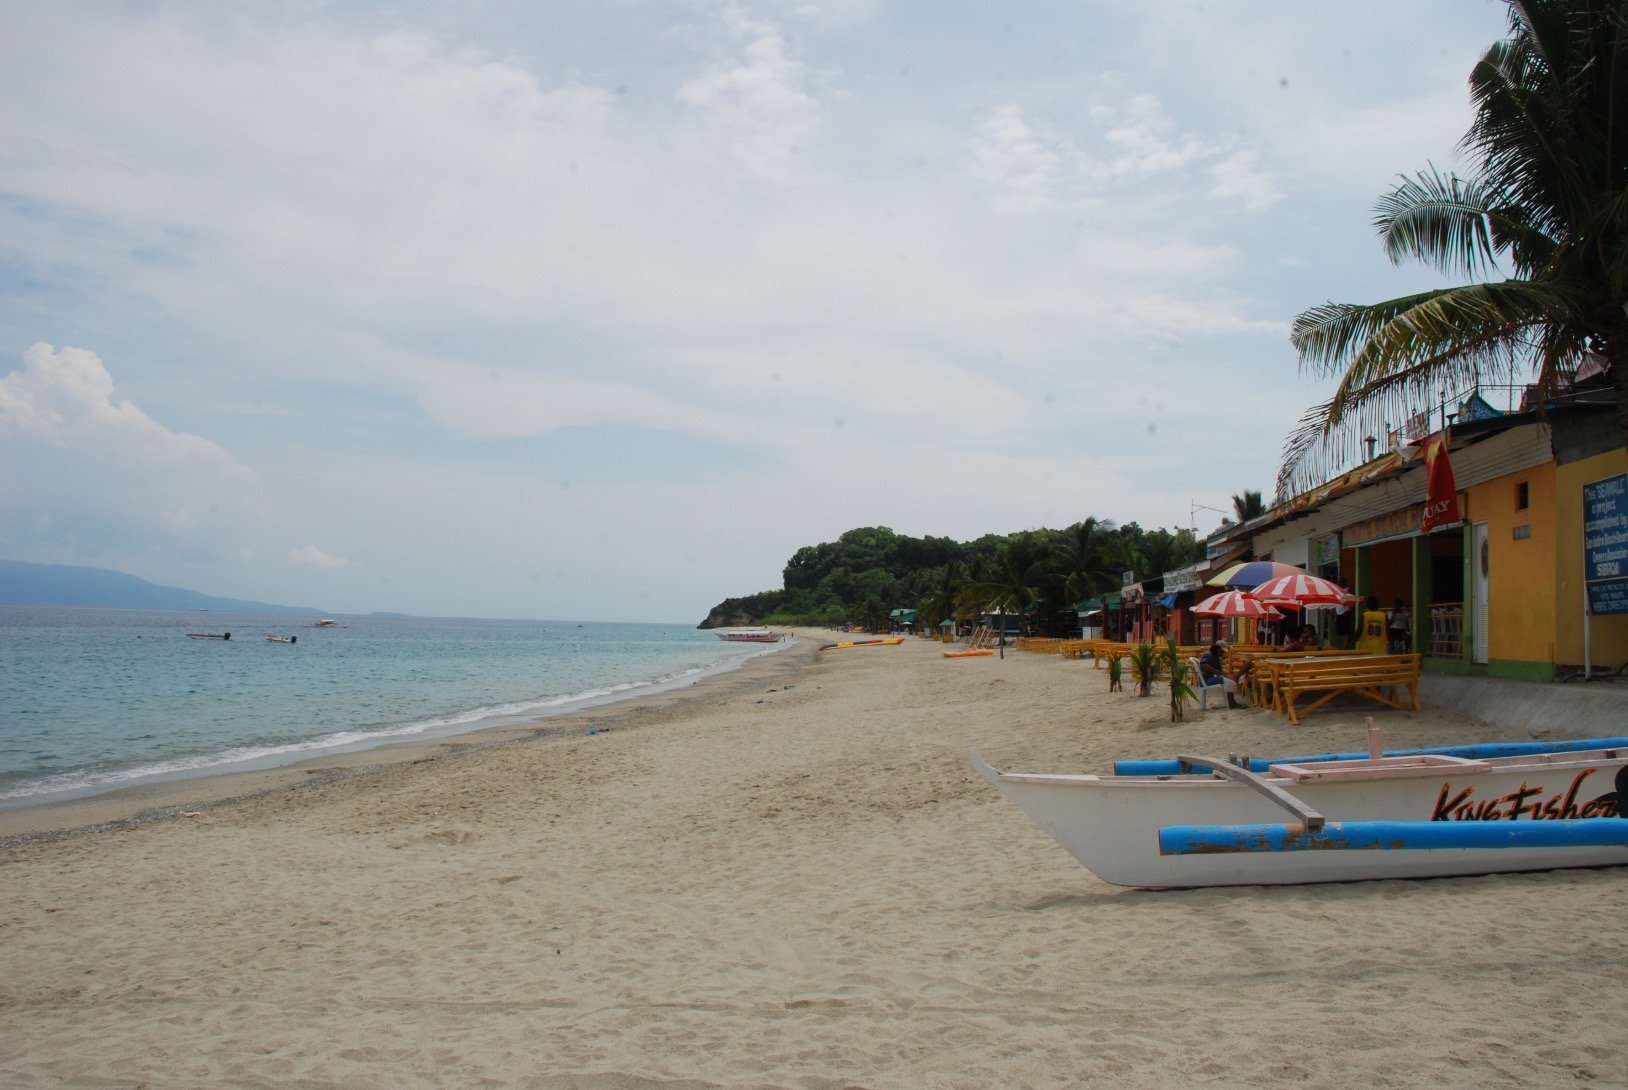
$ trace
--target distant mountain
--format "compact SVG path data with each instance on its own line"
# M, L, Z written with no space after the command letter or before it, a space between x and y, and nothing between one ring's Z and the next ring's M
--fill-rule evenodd
M319 613L315 608L278 605L254 601L217 597L186 589L158 585L125 573L93 567L39 564L0 559L0 604L25 605L53 605L171 610L197 610Z

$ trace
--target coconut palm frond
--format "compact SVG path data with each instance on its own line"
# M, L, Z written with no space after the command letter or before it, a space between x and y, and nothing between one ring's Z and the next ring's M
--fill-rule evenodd
M1484 370L1503 378L1514 371L1513 351L1524 347L1524 332L1545 322L1563 295L1544 286L1508 281L1495 285L1484 284L1438 290L1416 297L1373 331L1348 360L1333 402L1330 424L1337 424L1350 406L1372 395L1375 387L1391 381L1412 388L1435 376L1455 383Z
M1342 376L1342 388L1358 389L1384 379L1387 374L1404 374L1426 360L1459 352L1473 353L1478 345L1499 337L1510 338L1531 324L1543 321L1554 308L1565 304L1565 295L1542 286L1508 281L1498 284L1439 289L1375 304L1327 303L1302 313L1294 324L1290 339L1302 357L1302 368L1320 377Z
M1338 374L1359 349L1401 310L1412 304L1414 296L1378 304L1359 304L1328 302L1308 309L1297 316L1292 326L1290 341L1299 354L1302 371L1314 377L1331 377Z
M1568 132L1556 123L1554 97L1548 68L1527 41L1516 40L1494 44L1470 73L1470 97L1477 114L1459 145L1460 152L1480 160L1480 178L1500 194L1504 204L1521 209L1522 217L1553 237L1566 233L1565 194L1577 187L1579 165L1573 160Z
M1589 233L1589 245L1592 250L1591 259L1599 264L1609 284L1612 298L1628 298L1628 245L1622 245L1623 240L1628 240L1628 187L1624 187L1604 207ZM1623 153L1628 156L1628 148Z
M1565 322L1580 304L1576 290L1568 285L1508 281L1444 289L1374 305L1326 304L1302 315L1294 333L1303 361L1316 360L1318 370L1341 378L1332 398L1307 412L1286 442L1278 480L1278 502L1323 480L1334 467L1360 463L1367 437L1383 438L1390 428L1479 381L1508 382L1530 369L1545 384L1579 360L1584 342Z
M1313 476L1359 454L1366 436L1384 436L1386 421L1401 421L1454 387L1530 373L1545 400L1588 350L1605 358L1616 392L1616 423L1628 433L1628 4L1621 0L1508 0L1510 36L1488 48L1469 76L1473 121L1458 146L1474 168L1463 177L1428 170L1402 180L1377 207L1377 225L1391 260L1414 258L1446 270L1473 273L1507 258L1512 278L1450 288L1369 305L1325 303L1299 315L1291 334L1304 373L1340 380L1330 401L1309 411L1288 438L1278 480L1279 493L1320 483Z
M1449 274L1478 275L1495 263L1495 249L1491 221L1498 209L1489 202L1483 187L1473 181L1431 171L1404 178L1376 206L1375 224L1389 259L1397 265L1407 258L1428 263Z

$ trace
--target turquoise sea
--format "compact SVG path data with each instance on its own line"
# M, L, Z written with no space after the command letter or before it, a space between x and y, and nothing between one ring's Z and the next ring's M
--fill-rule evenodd
M766 652L764 645L726 644L710 633L679 625L335 616L337 627L321 628L307 615L0 606L0 808L124 787L146 780L269 766L331 752L525 721L596 703L684 684ZM231 632L231 640L187 638L188 631ZM267 633L296 637L292 644L268 643Z

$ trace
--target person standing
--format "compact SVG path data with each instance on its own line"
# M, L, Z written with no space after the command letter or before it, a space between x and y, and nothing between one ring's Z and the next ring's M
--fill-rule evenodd
M1411 621L1409 612L1402 598L1395 598L1394 606L1389 615L1387 632L1389 644L1390 654L1405 654L1410 650L1411 638Z
M1361 615L1358 625L1358 637L1355 649L1359 652L1377 654L1386 654L1388 622L1387 614L1380 606L1378 596L1370 594L1366 600L1366 609Z

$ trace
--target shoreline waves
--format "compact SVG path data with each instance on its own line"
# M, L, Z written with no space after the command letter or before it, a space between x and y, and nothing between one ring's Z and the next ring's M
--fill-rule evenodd
M1211 711L1171 725L1163 699L1108 692L1105 671L1038 653L949 661L934 643L816 652L823 633L799 633L798 646L693 685L543 721L240 777L212 777L0 815L0 1034L0 1082L22 1088L69 1085L436 1087L450 1084L564 1090L808 1090L1100 1086L1409 1087L1424 1085L1614 1085L1624 1065L1626 868L1321 886L1146 892L1101 884L971 770L974 745L1002 768L1108 772L1115 758L1361 748L1368 708L1325 710L1296 727L1264 711ZM1432 709L1375 715L1389 746L1515 739L1460 716Z
M298 650L244 639L235 647L192 648L173 639L197 615L171 612L10 607L0 615L9 675L22 680L0 696L0 812L172 780L259 770L417 740L435 740L550 717L691 684L774 648L725 647L677 626L359 618L342 631L312 633ZM279 617L241 614L215 624L250 632Z

